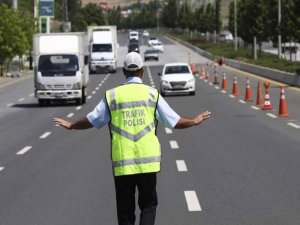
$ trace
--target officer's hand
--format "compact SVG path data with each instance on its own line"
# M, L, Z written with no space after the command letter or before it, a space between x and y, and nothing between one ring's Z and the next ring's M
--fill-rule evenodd
M67 129L71 129L71 123L68 121L58 118L53 118L53 120L55 124L63 127Z
M207 111L204 112L198 115L194 118L195 124L196 125L200 124L201 122L205 120L210 118L211 114L211 112Z

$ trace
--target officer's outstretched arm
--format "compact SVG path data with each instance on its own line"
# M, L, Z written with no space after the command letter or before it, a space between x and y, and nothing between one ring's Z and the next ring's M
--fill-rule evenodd
M177 129L182 129L187 128L198 125L204 121L205 120L209 118L210 118L211 112L207 111L205 112L200 114L193 118L187 118L181 117L177 123L174 128Z
M70 130L73 129L79 130L84 129L88 129L94 127L90 123L86 117L84 117L74 122L69 122L69 121L58 118L53 118L53 120L55 124L63 127Z

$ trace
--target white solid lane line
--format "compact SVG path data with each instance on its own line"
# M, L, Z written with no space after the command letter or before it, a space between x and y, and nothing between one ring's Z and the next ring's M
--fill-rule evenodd
M176 162L177 168L179 172L184 172L188 171L186 165L185 161L183 160L176 160Z
M51 133L52 132L45 132L44 134L40 136L40 139L44 139L48 137Z
M168 134L172 134L173 131L171 131L173 130L166 127L165 130L166 133Z
M184 191L185 196L189 212L190 211L202 211L201 207L199 202L195 191Z
M178 149L179 147L177 141L173 140L171 142L170 140L170 145L172 149Z
M24 154L32 148L32 146L27 146L25 147L21 150L18 152L17 151L17 155L23 155Z
M5 167L0 167L0 173L3 169L4 170Z

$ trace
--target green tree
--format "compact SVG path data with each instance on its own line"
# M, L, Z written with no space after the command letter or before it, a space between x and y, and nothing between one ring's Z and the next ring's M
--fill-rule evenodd
M3 75L3 71L2 69L4 64L6 60L10 61L13 57L18 55L20 56L24 54L30 47L30 43L33 39L30 39L32 32L31 28L34 27L30 23L20 16L20 15L15 9L9 8L6 4L0 3L0 59L1 75Z
M257 39L257 43L260 43L266 39L266 25L265 21L266 17L266 13L265 12L267 11L266 6L264 3L264 0L255 0L257 1L249 0L243 0L245 1L240 1L238 5L238 24L239 36L241 36L245 41L249 43L253 43L253 38L256 37Z
M177 17L178 17L176 0L168 0L167 4L166 5L163 9L162 14L162 21L165 26L169 28L175 28L177 25Z
M205 7L206 6L202 5L196 10L195 15L195 20L196 28L199 32L204 33L208 30L206 30L205 17Z

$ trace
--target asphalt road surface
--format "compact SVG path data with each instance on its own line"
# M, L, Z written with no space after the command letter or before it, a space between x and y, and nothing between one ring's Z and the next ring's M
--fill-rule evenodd
M221 84L221 74L226 71L229 89L222 92L220 85L212 85L214 68L206 66L207 60L165 37L159 37L164 44L165 52L160 54L160 61L145 62L144 83L159 89L159 77L156 73L161 72L164 63L181 61L195 63L198 67L202 65L211 73L210 80L206 81L196 75L196 95L164 97L167 101L181 116L192 117L201 112L208 110L212 112L212 118L199 126L184 130L170 130L158 125L158 134L162 147L162 169L158 176L157 188L159 198L156 225L167 225L298 225L300 220L300 105L300 93L298 89L288 87L285 91L290 117L282 118L278 116L279 98L279 83L271 83L270 93L273 110L265 111L255 106L256 88L258 77L235 70L225 66L217 67ZM124 82L122 71L122 59L127 52L128 33L119 33L119 68L115 74L94 74L90 76L87 103L77 107L73 102L63 103L56 103L46 107L39 107L33 93L33 77L0 88L0 225L117 225L114 187L111 169L110 154L110 142L108 128L79 131L68 131L53 124L52 117L58 117L75 120L84 116L93 109L103 96L106 90ZM243 101L247 76L249 77L254 101L248 102ZM231 95L233 73L237 76L240 95L236 97ZM146 40L141 40L141 53L146 49Z

